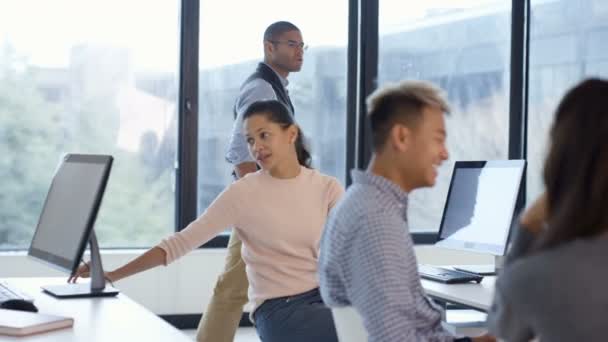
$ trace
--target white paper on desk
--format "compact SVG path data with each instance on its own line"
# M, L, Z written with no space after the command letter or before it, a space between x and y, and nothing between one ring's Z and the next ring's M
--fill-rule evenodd
M74 322L73 318L58 316L36 313L14 310L0 309L0 335L19 336L23 336L70 327L72 327Z

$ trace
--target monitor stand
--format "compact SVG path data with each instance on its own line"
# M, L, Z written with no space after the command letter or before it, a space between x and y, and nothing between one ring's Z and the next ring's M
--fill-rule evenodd
M502 267L504 262L504 256L495 256L494 260L494 264L476 265L463 265L455 266L454 269L476 274L484 276L495 276Z
M43 290L47 293L58 298L75 298L98 297L105 297L116 296L119 292L118 290L110 286L106 285L106 280L104 274L99 249L94 229L93 231L92 229L90 237L90 253L91 251L90 272L91 279L90 283L82 283L42 286Z

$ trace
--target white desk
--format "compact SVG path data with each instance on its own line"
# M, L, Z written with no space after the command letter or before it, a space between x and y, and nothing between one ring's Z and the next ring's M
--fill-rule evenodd
M461 284L446 284L429 280L422 279L421 282L424 289L429 296L438 300L451 303L460 304L475 309L487 312L492 304L494 293L494 285L496 278L495 276L485 276L483 280L480 284L473 283Z
M57 341L65 342L80 341L113 341L186 341L193 342L186 335L137 303L121 293L117 297L72 299L57 299L42 292L40 285L58 284L65 283L66 278L5 278L4 280L16 286L28 295L33 297L40 313L66 316L74 318L74 327L20 338L0 335L0 341L38 342Z

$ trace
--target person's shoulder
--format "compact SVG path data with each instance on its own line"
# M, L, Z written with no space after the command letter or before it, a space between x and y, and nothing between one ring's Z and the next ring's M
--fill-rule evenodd
M271 84L265 80L261 78L253 78L243 83L240 90L241 95L244 94L252 92L255 90L261 90L274 91Z
M319 180L327 184L329 183L334 184L341 184L339 180L335 177L324 173L316 169L310 168L303 168L310 176L311 177Z
M543 251L536 252L518 259L505 267L500 274L498 281L498 285L502 292L509 297L514 298L519 298L523 302L540 300L545 294L552 295L547 292L547 284L559 283L564 276L568 276L567 271L571 269L576 261L577 250L580 250L581 244L576 241L565 245Z
M324 189L332 189L337 191L344 192L344 188L341 182L336 177L329 175L323 173L318 170L309 168L303 167L303 172L305 172L306 184L315 184L319 186Z
M248 173L244 176L238 179L236 183L239 183L250 184L258 181L264 177L264 173L262 169L258 169L257 171Z
M271 100L276 99L276 94L271 84L262 79L257 78L245 83L241 88L238 96L236 102L236 106L238 114L241 115L244 110L252 103L255 101L266 100Z
M344 196L351 204L357 206L367 214L385 213L384 212L386 208L380 205L380 198L382 194L378 192L377 188L368 184L354 183L348 187Z
M242 177L234 181L234 182L229 186L237 191L242 191L249 188L254 187L258 184L263 180L263 174L262 170L257 170L259 171L249 173Z
M385 210L374 201L373 196L371 197L368 189L357 184L353 184L346 190L334 209L336 215L341 217L341 219L349 221L349 224L353 225L369 226L368 223L378 217L382 217L388 219L385 214Z

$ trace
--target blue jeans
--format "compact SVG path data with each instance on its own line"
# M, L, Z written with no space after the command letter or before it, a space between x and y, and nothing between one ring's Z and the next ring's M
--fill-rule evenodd
M264 301L262 305L255 310L254 315L256 329L262 342L336 342L338 341L333 319L330 309L323 304L318 288L298 295L271 299Z

